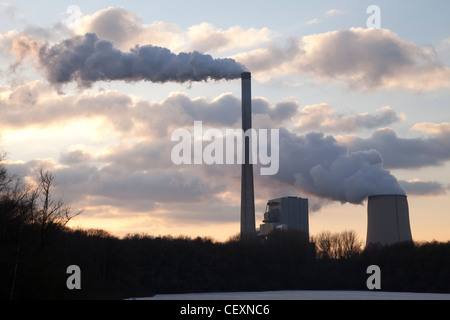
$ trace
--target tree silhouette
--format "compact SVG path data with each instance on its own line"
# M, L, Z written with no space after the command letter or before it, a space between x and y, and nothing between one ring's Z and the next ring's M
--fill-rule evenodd
M71 219L82 213L82 210L78 211L73 211L71 207L67 205L61 200L54 200L52 196L51 192L55 185L54 182L54 175L49 171L41 168L37 172L36 180L37 184L35 188L30 193L32 203L30 204L32 208L36 208L36 210L31 210L32 220L40 225L41 235L41 244L45 242L47 236L51 229L64 227ZM33 215L35 211L37 215Z
M344 231L341 233L332 233L329 231L323 231L313 237L311 241L315 243L316 249L317 257L323 259L348 259L356 256L361 253L361 249L362 243L358 239L357 234L353 231Z

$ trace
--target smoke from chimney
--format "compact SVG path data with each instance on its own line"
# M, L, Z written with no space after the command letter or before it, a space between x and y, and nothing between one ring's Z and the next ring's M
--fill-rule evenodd
M232 59L215 59L211 56L194 51L189 53L183 52L176 54L165 48L149 45L141 46L137 45L128 52L123 52L115 48L111 41L99 39L95 33L88 33L83 36L75 36L60 43L52 46L46 45L42 46L39 51L39 60L45 71L49 81L54 84L62 84L72 81L76 81L83 86L88 86L97 81L106 81L115 80L134 81L145 80L153 82L164 82L171 81L176 82L236 79L245 71L245 67Z

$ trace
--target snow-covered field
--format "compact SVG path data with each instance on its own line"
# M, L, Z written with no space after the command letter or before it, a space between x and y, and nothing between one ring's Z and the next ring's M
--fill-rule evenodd
M268 291L266 292L229 292L207 293L175 294L166 294L156 295L152 297L144 298L138 298L145 300L450 300L450 294L415 293L390 292L374 291Z

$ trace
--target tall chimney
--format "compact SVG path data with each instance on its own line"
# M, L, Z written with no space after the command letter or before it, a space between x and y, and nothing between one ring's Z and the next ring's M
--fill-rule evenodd
M244 146L244 155L245 157L242 165L241 186L241 239L251 238L256 236L255 223L254 185L253 180L253 166L250 161L249 138L246 137L243 144ZM244 133L251 128L251 72L244 72L241 74L242 88L242 128Z

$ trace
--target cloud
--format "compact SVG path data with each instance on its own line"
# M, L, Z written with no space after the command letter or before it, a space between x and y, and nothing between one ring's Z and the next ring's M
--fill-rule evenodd
M269 41L275 36L275 32L272 31L265 27L260 29L253 28L245 29L240 26L233 26L226 30L224 30L217 28L212 24L203 22L197 25L192 26L188 28L187 33L188 42L191 49L203 52L212 51L222 51L240 48L247 48Z
M17 163L7 163L9 171L26 177L33 178L37 169L42 167L51 170L55 177L55 197L64 196L64 200L70 204L79 207L86 207L95 212L94 208L111 207L119 208L123 215L141 212L146 212L151 215L152 211L159 207L165 208L165 204L171 205L175 204L196 205L200 202L213 199L223 190L225 184L211 183L195 170L187 171L180 171L173 168L169 165L164 168L153 168L148 163L145 171L134 168L130 165L126 166L117 166L114 161L100 168L89 163L73 163L63 166L59 165L52 160L32 160L27 162Z
M319 24L321 21L319 19L315 18L315 19L310 20L305 24L310 25Z
M440 123L440 124L428 122L420 122L422 123L415 124L410 130L423 132L435 135L442 136L450 135L450 123Z
M318 82L328 81L342 83L352 90L377 90L385 88L405 88L419 91L430 90L450 86L450 68L442 62L433 50L420 46L401 38L390 30L356 28L309 35L298 38L279 39L276 33L266 28L244 28L240 26L233 26L227 29L221 29L209 23L204 22L184 29L177 25L159 21L148 24L142 21L139 15L121 7L110 7L80 18L72 30L60 22L48 28L33 27L29 26L22 31L12 31L0 35L0 41L7 50L2 55L13 53L19 60L47 42L56 43L70 34L82 37L87 33L94 33L107 42L99 41L98 55L107 54L109 40L113 47L129 57L130 50L141 50L147 45L166 48L177 55L188 51L213 52L217 53L226 52L233 54L232 58L241 63L258 76L259 81L265 81L288 74L311 76ZM101 77L94 67L90 76L97 72L96 78L121 77L112 71L106 72ZM53 81L58 77L62 79L71 75L47 70ZM330 9L325 15L339 14L338 10ZM67 72L73 65L65 62ZM243 49L250 50L243 53Z
M185 42L180 27L174 24L167 23L158 21L151 24L144 24L138 15L122 7L110 7L98 11L90 15L86 15L79 19L74 27L75 34L82 35L89 33L95 33L101 38L114 42L115 46L121 50L126 51L138 44L144 45L149 44L171 48L176 50L183 46Z
M75 150L70 152L61 154L61 156L59 160L59 163L71 166L72 165L79 165L87 163L91 160L92 156L88 153L82 150Z
M174 51L181 51L190 50L204 52L215 51L219 52L239 48L251 47L255 45L268 41L274 37L276 33L266 28L257 29L253 28L245 29L240 26L233 26L225 30L216 27L209 23L203 22L183 30L179 25L158 21L148 24L144 23L140 16L122 7L111 7L97 11L91 15L86 15L81 18L74 29L74 32L79 35L83 35L86 33L95 33L101 38L114 42L116 47L127 52L128 48L133 48L136 44L143 45L149 44L166 47Z
M231 57L235 59L235 60L245 64L252 73L258 74L257 79L278 77L285 74L294 73L298 70L293 64L293 62L297 57L302 55L303 51L299 43L298 39L292 37L287 39L286 39L280 44L273 42L269 43L266 47L255 49L248 52L239 53Z
M450 159L450 153L448 124L421 123L412 128L430 133L430 137L410 139L398 137L392 129L379 129L370 138L360 138L351 135L335 137L317 133L298 135L281 127L285 122L303 118L304 129L313 126L336 130L344 130L375 126L398 119L391 108L383 108L373 115L339 115L327 104L309 106L300 112L296 101L284 101L273 104L263 97L253 98L254 128L280 128L280 170L274 178L287 188L294 188L300 192L319 198L355 203L360 203L364 198L375 193L400 192L403 186L410 190L414 187L410 184L399 185L386 168L402 168L438 165ZM231 94L223 94L211 100L201 97L192 100L184 93L173 93L161 102L150 102L134 98L123 93L113 91L76 95L57 95L51 86L40 81L35 81L3 93L0 100L1 110L0 124L8 130L23 130L30 127L60 126L81 119L103 119L102 130L127 138L95 155L86 150L73 149L60 155L60 164L72 168L90 167L89 174L96 173L86 180L104 179L103 173L110 171L112 177L133 180L126 172L132 175L142 172L150 175L167 170L172 146L169 141L170 132L176 128L191 129L195 120L202 120L204 127L240 127L240 100ZM230 181L218 189L222 192L239 177L229 174L230 168L207 167L196 171L200 178L230 176ZM107 195L106 191L97 195L103 199ZM95 162L101 165L101 170L94 167ZM141 185L151 181L140 180Z
M423 195L421 196L430 195L441 195L446 193L446 189L441 183L434 181L422 181L418 179L413 179L408 181L400 181L399 183L405 190L408 195Z
M57 95L48 84L37 81L19 87L3 96L1 121L11 130L22 130L31 126L58 126L78 119L101 118L114 136L119 133L130 139L123 139L95 154L84 148L72 148L60 155L59 164L37 161L16 165L15 169L31 173L31 169L46 164L55 171L55 176L60 177L59 186L72 201L91 208L105 206L117 207L130 212L146 212L167 207L166 203L178 202L183 203L203 202L212 199L226 202L239 192L239 168L235 166L175 166L170 160L171 149L174 144L169 141L171 129L183 127L189 130L195 120L203 120L205 127L240 127L240 100L229 93L211 100L203 98L189 99L185 93L174 93L162 102L151 102L134 99L123 93L111 91L76 96L68 94ZM315 211L330 200L359 203L367 196L382 191L400 192L393 176L383 168L381 155L374 150L350 152L333 137L315 133L300 136L280 127L280 171L270 181L256 174L255 180L262 195L290 190L313 197ZM294 119L298 114L298 104L294 101L283 101L273 105L266 98L253 98L255 128L264 124L277 128L285 121ZM218 219L213 214L210 219Z
M114 91L102 92L97 94L76 96L71 94L61 95L57 94L52 87L41 81L36 80L9 90L5 90L0 98L0 123L3 129L18 130L34 126L39 128L50 126L60 126L71 122L75 120L84 119L90 120L99 117L105 119L105 124L112 127L119 132L123 132L130 129L133 125L132 120L128 111L134 101L125 94Z
M24 176L33 177L36 169L42 167L52 170L57 180L56 194L64 194L64 199L75 207L88 207L88 214L94 214L112 208L126 216L131 214L144 213L150 216L158 216L161 211L171 212L175 208L180 209L167 217L179 221L195 219L206 221L229 221L238 208L235 204L239 201L240 170L239 165L208 166L204 165L176 166L170 160L171 144L162 139L153 141L145 140L133 143L120 143L110 147L100 154L95 154L83 148L74 149L61 155L59 164L52 160L35 160L8 164L9 169ZM323 205L329 204L330 200L343 202L360 203L369 195L388 192L397 193L402 192L394 177L387 171L383 169L380 155L375 151L348 153L346 148L339 145L333 137L314 134L300 136L290 133L285 129L280 129L280 172L269 179L265 176L255 175L256 200L271 198L275 195L308 195L311 200L311 211L319 210ZM220 205L223 209L210 211ZM192 210L201 208L199 212Z
M366 113L362 113L354 115L345 115L337 113L331 105L325 103L320 104L310 105L305 107L301 110L299 120L295 128L300 131L306 131L311 130L325 132L352 132L361 129L371 129L379 127L384 127L400 120L400 118L391 107L387 106L378 109L376 113L372 115Z
M0 57L4 71L0 70L0 75L10 84L16 85L25 83L29 79L35 79L37 74L29 72L40 68L37 59L39 51L43 43L58 40L63 36L68 36L68 31L62 24L58 23L50 27L28 26L21 30L10 30L6 33L0 34Z
M85 148L72 148L60 155L59 165L51 165L66 182L62 183L72 198L96 206L121 206L134 212L159 206L159 202L169 201L171 196L163 197L155 190L155 197L147 196L132 187L133 183L148 191L158 187L163 179L172 179L176 185L167 184L162 190L172 193L173 198L183 191L182 184L193 188L188 194L199 201L205 201L200 194L209 190L208 197L216 197L221 201L227 201L220 195L227 194L233 197L239 189L239 170L232 166L174 166L170 160L171 147L170 132L176 128L192 129L194 120L202 120L204 127L240 127L240 99L228 93L209 100L203 97L191 99L184 93L173 93L161 102L153 102L137 99L120 92L112 91L76 95L56 93L50 85L40 81L34 81L2 93L0 100L1 126L9 130L21 130L34 127L60 126L81 119L102 119L104 124L101 128L114 135L124 137L95 155ZM361 203L367 196L382 193L415 193L430 194L439 192L439 185L429 182L425 184L398 182L387 169L438 165L450 159L450 153L448 124L420 123L412 128L429 133L429 137L411 139L401 138L391 129L379 129L370 138L359 138L352 135L334 137L320 133L296 134L282 127L285 122L300 119L307 114L305 126L316 124L332 130L356 129L380 125L387 121L397 120L391 108L383 108L373 115L339 115L327 104L313 105L300 111L297 102L288 100L273 104L263 97L253 98L254 128L280 128L280 166L278 174L269 179L256 175L255 180L262 195L274 193L283 194L288 189L315 199L315 211L330 201ZM128 196L134 199L134 195L143 197L147 200L134 200L129 204L118 204ZM120 180L129 191L119 196ZM158 197L166 200L157 202Z
M405 88L420 91L450 86L449 78L450 68L442 63L433 51L417 45L412 42L402 39L390 30L380 29L351 28L347 30L342 30L310 35L299 38L291 38L280 44L273 43L268 47L234 55L235 59L244 64L251 70L264 74L269 78L286 74L311 75L318 81L332 81L346 83L350 89L359 90L375 90L385 88Z
M331 9L327 11L326 11L325 15L328 16L334 16L343 14L343 12L337 9Z
M350 151L357 151L374 149L380 152L383 158L385 168L417 168L443 165L446 161L450 160L450 131L446 131L447 124L433 126L429 124L415 125L415 129L420 128L429 130L433 129L438 134L427 137L413 138L401 138L390 128L379 129L370 138L360 138L355 136L339 137L340 143L347 146Z
M53 170L58 180L58 189L70 203L79 207L89 207L88 214L113 209L126 215L145 214L153 217L177 209L170 217L174 221L200 220L205 221L229 221L234 215L224 215L224 211L235 212L239 194L239 166L174 166L170 159L172 145L168 138L169 129L175 127L191 128L194 119L205 119L207 125L228 125L234 121L239 125L240 100L230 94L226 94L209 101L204 98L190 99L184 94L175 93L159 103L135 100L117 91L78 96L62 95L57 102L44 101L52 96L44 91L43 97L39 95L38 87L51 88L40 81L18 88L11 93L29 116L25 123L17 123L17 129L30 124L37 125L32 119L46 122L49 118L70 120L88 114L108 118L114 115L118 120L129 119L132 128L124 129L133 139L116 142L99 153L94 153L82 147L61 153L59 163L45 160L36 160L9 165L15 171L32 177L32 170L44 165ZM361 203L370 195L390 193L431 195L443 193L444 187L437 182L399 181L386 169L385 150L378 145L368 149L369 144L354 145L331 136L318 133L296 134L280 127L280 169L277 175L267 178L255 174L255 184L258 190L257 200L287 194L308 196L311 200L311 211L315 211L333 201ZM263 98L254 98L255 117L273 117L281 123L295 116L299 105L289 100L273 105ZM157 126L162 122L159 113L174 116L158 130ZM63 104L66 108L59 114L53 109L46 110L46 106L50 107ZM121 101L122 108L113 109L112 100ZM234 115L227 119L223 118L223 111ZM210 210L219 204L223 206L221 210ZM44 113L40 117L32 113L38 110ZM377 134L390 132L383 129ZM203 208L193 213L193 208ZM391 136L384 143L393 141ZM33 111L33 106L40 106ZM399 141L407 140L396 137Z
M230 93L226 93L209 100L204 97L190 98L186 93L174 92L161 102L153 102L135 98L127 94L116 91L108 91L78 95L70 94L57 94L50 85L40 81L33 81L12 89L5 89L0 96L0 124L4 130L22 130L26 128L35 127L39 128L64 125L79 120L101 120L99 130L114 129L114 136L141 137L152 138L156 136L167 137L170 131L179 127L191 127L195 121L203 121L204 126L229 127L240 127L241 111L241 104L240 99ZM268 128L278 127L283 123L292 119L296 116L298 109L298 103L294 101L283 101L273 104L264 98L253 98L253 112L255 117L264 118L264 122L258 123L255 119L255 127Z
M16 36L13 40L12 38L11 47L11 53L21 61L27 57L28 56L37 56L38 52L40 48L40 44L36 41L27 37L22 35L23 36L18 37Z

